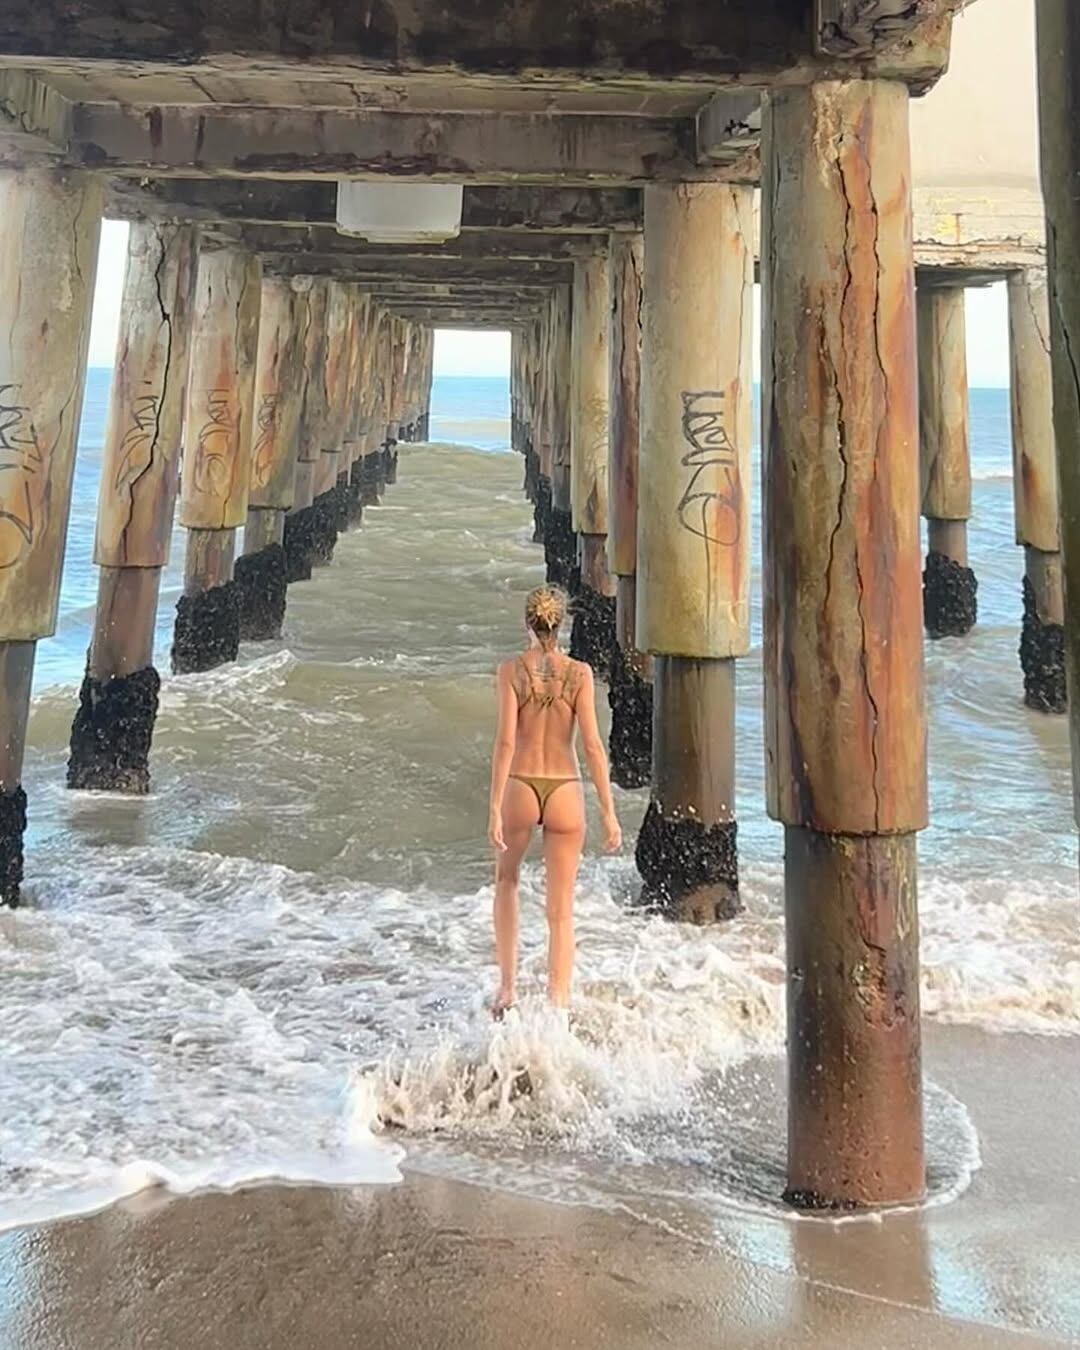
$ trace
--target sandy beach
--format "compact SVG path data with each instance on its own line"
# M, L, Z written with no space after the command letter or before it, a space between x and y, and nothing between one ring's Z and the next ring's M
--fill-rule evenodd
M653 1346L971 1347L1061 1345L1080 1338L1080 1174L1076 1148L1080 1101L1080 1048L1072 1038L989 1037L977 1032L939 1027L929 1036L928 1067L935 1078L967 1103L979 1128L984 1165L960 1200L928 1210L854 1222L809 1221L730 1209L719 1221L686 1207L665 1226L629 1214L545 1203L424 1174L422 1145L400 1186L343 1188L266 1187L179 1199L152 1190L100 1214L7 1233L0 1241L0 1345L9 1350L276 1350L295 1347L530 1350L557 1345L635 1350Z

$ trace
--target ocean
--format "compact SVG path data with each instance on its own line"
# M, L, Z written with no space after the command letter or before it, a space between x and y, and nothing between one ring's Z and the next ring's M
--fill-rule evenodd
M751 653L738 668L738 807L745 914L729 926L701 931L642 916L633 906L632 840L645 804L641 794L617 793L629 845L617 859L587 855L579 889L577 993L569 1023L544 1008L541 879L534 857L523 878L523 1003L501 1026L492 1026L491 865L484 837L494 664L520 641L522 596L543 570L509 437L505 381L438 378L434 389L430 446L402 447L399 482L311 582L291 588L284 639L245 647L235 667L164 681L148 799L70 794L63 786L67 741L92 620L97 575L90 559L109 372L92 370L87 385L58 635L40 644L25 779L31 810L24 909L0 916L0 1044L6 1084L0 1120L0 1226L93 1207L157 1182L182 1191L272 1177L348 1182L392 1182L403 1164L559 1200L618 1207L661 1221L674 1205L739 1206L781 1219L783 994L781 832L764 814L758 568ZM1018 660L1023 555L1013 542L1008 404L1004 390L971 391L974 490L969 556L979 578L980 625L969 637L927 645L932 824L919 841L924 1014L933 1029L962 1023L1001 1036L1080 1036L1080 945L1066 722L1024 709ZM978 1124L962 1101L928 1083L932 1199L956 1197L979 1166ZM162 594L157 637L159 669L165 670L184 547L178 531Z

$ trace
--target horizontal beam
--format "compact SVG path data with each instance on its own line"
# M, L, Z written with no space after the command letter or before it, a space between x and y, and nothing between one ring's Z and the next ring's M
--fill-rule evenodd
M684 119L549 113L429 113L200 106L138 106L69 102L39 80L21 71L0 70L0 104L19 133L51 142L64 166L128 175L255 177L288 179L322 177L492 183L540 182L622 184L723 179L727 166L716 162L697 163L694 122Z
M533 260L505 260L500 257L460 259L433 257L378 260L343 252L326 254L309 251L282 254L264 251L260 254L269 270L279 272L323 274L327 271L348 276L363 285L367 280L396 279L423 281L465 281L478 284L497 283L532 284L550 286L573 282L573 262L540 262Z
M333 225L336 219L336 184L308 181L161 178L141 181L121 177L110 182L106 205L107 214L114 219L213 222L241 222L245 224L295 226L307 223ZM642 197L638 188L607 188L468 185L464 187L461 232L500 230L526 235L533 232L571 234L642 228Z
M549 0L476 0L468 5L447 5L444 0L385 0L361 5L350 0L231 0L213 5L138 0L6 0L0 18L0 55L23 58L37 65L88 60L118 65L136 62L164 69L231 66L241 54L264 70L299 67L308 79L340 74L342 65L391 71L444 70L512 78L526 72L572 72L604 80L633 72L647 79L733 76L754 68L780 70L810 53L802 0L591 0L552 5Z
M365 264L369 262L381 263L411 259L441 259L487 263L506 261L569 262L608 250L607 234L578 235L500 230L466 232L444 243L397 243L373 242L337 233L332 225L313 226L280 226L226 227L229 237L251 251L265 254L292 255L316 254L340 256Z

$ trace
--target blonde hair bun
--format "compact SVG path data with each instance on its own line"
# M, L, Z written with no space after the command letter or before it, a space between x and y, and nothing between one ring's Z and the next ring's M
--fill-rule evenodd
M564 592L553 586L543 585L530 592L526 600L525 613L527 625L535 632L548 634L556 632L564 621L567 609L567 598Z

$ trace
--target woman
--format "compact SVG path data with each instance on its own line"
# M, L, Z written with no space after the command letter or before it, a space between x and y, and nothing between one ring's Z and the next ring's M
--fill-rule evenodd
M499 666L497 674L498 724L492 761L489 839L497 854L494 923L500 982L492 1012L497 1019L514 1003L517 961L520 866L536 826L542 826L546 877L546 908L549 931L548 994L557 1007L569 1006L574 946L572 912L574 887L585 836L584 794L574 746L574 730L579 726L588 769L600 799L606 850L613 853L621 846L621 831L614 809L605 750L597 725L593 676L589 665L572 660L556 647L567 609L563 592L544 585L527 595L525 613L529 650Z

